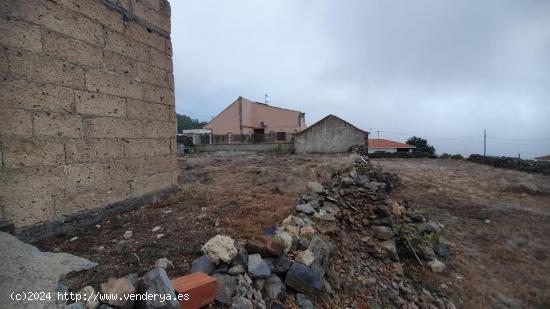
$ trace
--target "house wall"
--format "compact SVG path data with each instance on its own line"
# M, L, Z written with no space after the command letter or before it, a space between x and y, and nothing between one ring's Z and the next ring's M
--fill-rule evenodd
M0 178L0 227L29 237L46 236L85 214L101 214L108 205L136 205L164 194L174 187L177 178L174 99L170 31L170 8L167 0L56 0L4 0L0 6L0 150L1 157Z
M368 151L368 153L373 153L378 151L383 152L393 153L397 152L397 149L395 148L369 148Z
M211 122L204 126L205 129L211 129L213 134L225 134L229 133L236 134L240 134L240 124L239 120L240 114L239 100L236 100L221 113L214 118Z
M295 136L295 148L297 153L335 153L348 151L351 146L365 145L367 138L365 133L342 121L335 117L329 117L320 123L309 128L305 131Z
M264 128L265 133L276 132L280 132L295 133L305 129L305 125L301 123L299 118L300 112L274 107L268 105L253 103L245 99L242 101L246 101L246 105L251 106L249 109L250 113L248 114L244 125L248 127L258 128L262 128L262 121L267 126Z
M305 125L303 116L300 122L300 112L278 108L250 101L244 98L239 98L212 120L205 128L212 129L212 134L225 134L229 133L236 134L241 134L240 121L240 117L242 117L242 134L252 134L255 128L262 128L261 122L263 121L267 126L264 128L265 133L276 132L280 132L295 133L305 129Z

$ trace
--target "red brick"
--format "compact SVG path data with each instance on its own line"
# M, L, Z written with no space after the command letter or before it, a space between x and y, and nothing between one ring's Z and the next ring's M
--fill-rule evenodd
M184 299L180 301L180 307L183 308L196 309L207 305L214 301L217 290L217 280L213 277L207 275L201 272L197 272L192 274L176 278L171 281L175 291L179 294L183 295L188 294L188 300Z

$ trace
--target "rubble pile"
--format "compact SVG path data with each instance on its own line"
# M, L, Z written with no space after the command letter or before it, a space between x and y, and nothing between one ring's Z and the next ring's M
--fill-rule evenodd
M402 259L408 259L429 271L440 272L445 270L445 261L450 253L450 247L441 235L442 225L432 222L405 202L398 203L390 199L389 192L397 183L397 176L381 172L361 156L349 172L334 175L330 183L323 185L317 182L307 182L308 192L300 197L293 214L284 219L277 227L266 229L265 233L245 240L237 240L225 235L217 235L204 244L201 249L203 255L192 262L190 273L203 272L217 279L216 306L221 307L249 309L256 308L364 308L365 303L369 308L397 307L402 308L455 308L455 304L447 298L448 289L429 290L408 279L402 265ZM174 289L164 269L172 263L165 259L160 259L152 270L139 280L136 275L110 280L100 285L101 293L130 294L136 292L175 294ZM115 301L77 303L73 304L88 308L178 308L177 302L158 304L152 301L133 304L119 299ZM95 293L92 286L84 288L80 293L89 295Z
M449 247L440 235L443 226L427 220L425 216L405 203L396 203L390 199L388 193L397 182L396 176L384 173L370 165L364 158L360 158L351 171L343 175L335 175L327 188L317 182L307 183L308 193L301 196L293 215L287 217L277 228L269 229L265 233L240 242L225 236L218 235L203 246L203 255L193 263L191 272L202 271L218 278L218 293L215 298L218 305L236 308L276 308L355 307L366 304L373 308L389 306L408 308L455 308L454 304L446 298L443 291L432 292L412 284L405 276L400 257L410 258L435 272L442 272L445 267L444 259L450 255ZM226 241L220 244L219 237Z

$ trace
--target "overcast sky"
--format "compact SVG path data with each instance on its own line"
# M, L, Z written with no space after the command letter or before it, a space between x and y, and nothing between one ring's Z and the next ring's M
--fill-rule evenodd
M519 153L526 158L550 154L550 0L470 0L397 1L337 0L273 0L269 1L213 0L172 0L172 29L177 111L202 120L210 120L239 96L263 102L266 92L272 105L299 110L306 113L306 123L310 125L328 114L334 114L372 133L371 138L376 136L401 141L412 135L426 137L439 153L447 152L467 154L483 152L483 129L487 128L488 154L515 156Z

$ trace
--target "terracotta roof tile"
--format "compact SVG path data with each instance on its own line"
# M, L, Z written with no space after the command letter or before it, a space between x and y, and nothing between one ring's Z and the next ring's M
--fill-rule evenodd
M385 139L369 139L368 142L368 147L371 148L417 148L414 146L410 145Z

